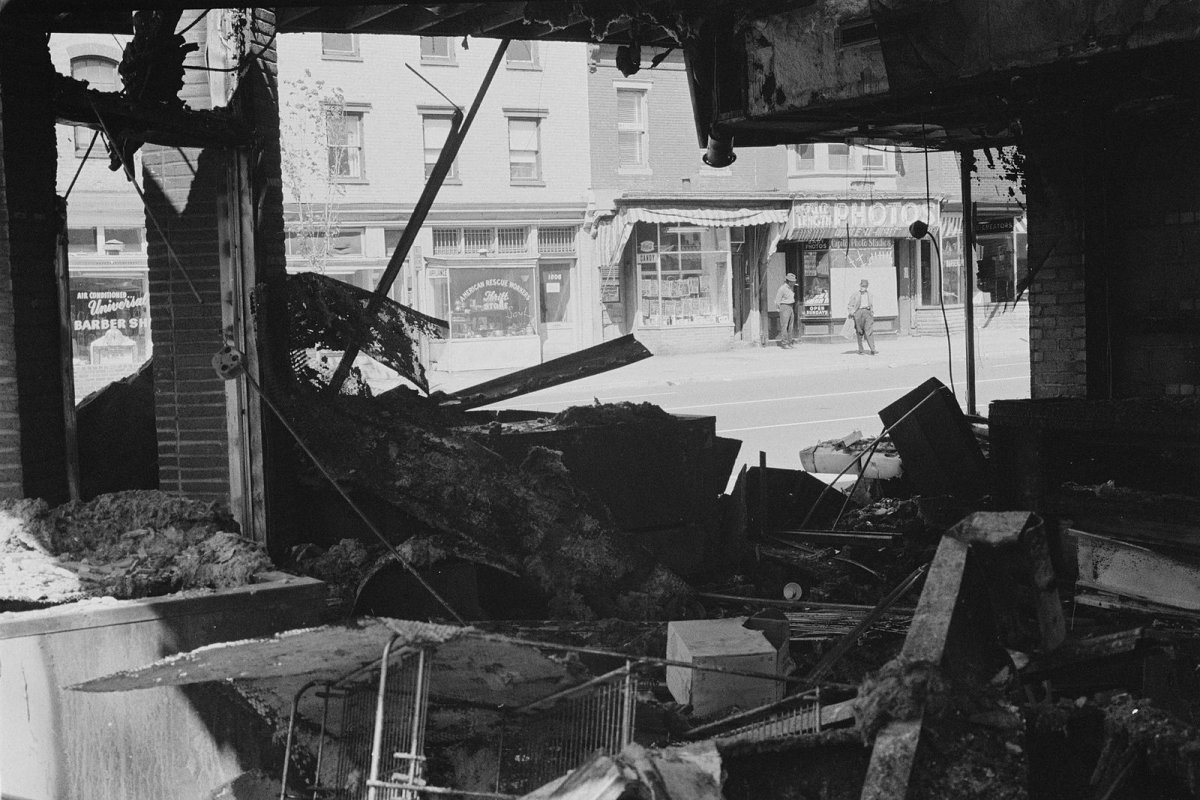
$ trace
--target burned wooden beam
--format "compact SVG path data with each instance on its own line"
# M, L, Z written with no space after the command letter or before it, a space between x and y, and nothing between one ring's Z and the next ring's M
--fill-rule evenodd
M215 110L201 111L175 107L160 103L141 102L118 93L96 91L88 88L85 82L59 75L53 103L57 123L83 126L98 130L106 130L115 137L130 135L142 141L167 146L190 147L233 147L250 144L251 129L227 111Z
M583 378L594 376L650 357L652 353L636 340L631 333L613 340L522 370L461 390L448 396L444 403L466 409L476 408Z

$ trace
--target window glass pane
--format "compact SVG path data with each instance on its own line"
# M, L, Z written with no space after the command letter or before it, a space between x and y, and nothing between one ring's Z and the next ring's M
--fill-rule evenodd
M452 116L428 115L422 118L423 129L425 175L426 179L431 175L451 130ZM446 176L452 179L458 177L457 158Z
M571 286L571 262L554 262L541 265L540 273L541 277L540 286L542 321L547 323L570 322L569 305Z
M514 41L510 42L508 49L506 51L506 58L509 63L533 64L536 60L534 43L530 41Z
M420 37L421 55L423 59L449 59L451 55L451 40L447 37Z
M343 33L322 33L322 50L324 53L341 54L357 54L357 43L353 34Z
M112 247L119 241L124 253L142 252L142 231L137 228L115 228L107 227L104 230L105 244L106 250Z
M510 161L510 179L539 179L538 150L538 120L509 119Z
M390 228L384 230L384 238L385 254L390 256L394 251L398 244L403 233L403 229L398 229Z
M618 103L617 112L617 121L619 125L640 125L642 120L642 98L643 92L631 90L617 90Z
M326 130L330 173L336 177L357 178L362 177L362 137L361 133L362 117L361 112L346 112L339 114L334 110L326 115Z
M332 255L343 256L361 255L363 251L363 243L364 233L363 229L343 229L333 236L330 248Z
M533 294L536 289L533 267L521 268L453 268L449 269L451 304L451 338L469 338L534 335L536 322Z
M642 145L643 135L640 131L618 131L619 162L621 166L636 166L644 163L643 149Z
M90 88L98 91L111 92L119 91L121 87L118 78L117 63L107 58L88 56L72 59L71 64L71 73L73 78L88 82Z
M150 355L149 307L144 276L122 277L114 276L74 277L70 281L73 357L76 366L116 363L137 365Z
M815 164L814 152L814 145L810 144L799 144L793 146L798 169L805 170L809 170L813 169Z
M884 167L886 162L886 155L885 151L877 147L868 147L863 150L861 157L861 163L864 168L873 168L880 169Z
M829 144L828 149L829 169L834 170L845 170L849 169L849 146L842 144Z
M729 320L729 268L728 231L724 229L697 228L692 226L659 226L659 252L639 252L638 257L641 312L646 325L679 325L709 323ZM719 248L713 251L699 250L708 247Z
M68 237L68 252L75 253L97 253L96 232L96 228L69 228L67 233Z

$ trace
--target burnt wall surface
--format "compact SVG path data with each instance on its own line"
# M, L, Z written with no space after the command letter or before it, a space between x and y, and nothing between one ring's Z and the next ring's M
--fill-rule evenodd
M229 475L225 382L214 373L210 361L223 344L217 202L226 182L225 154L218 150L145 145L142 149L142 168L147 204L147 238L155 384L155 405L161 489L206 499L228 501ZM188 69L180 96L192 109L211 109L208 72ZM198 43L201 50L188 56L186 65L204 66L205 25L199 23L186 33L189 41ZM198 12L186 12L179 24L186 27Z
M1093 399L1195 395L1200 378L1200 171L1179 157L1182 143L1194 138L1197 127L1194 107L1176 107L1124 120L1085 117L1070 124L1028 125L1026 143L1029 208L1029 263L1037 272L1030 290L1032 381L1033 397L1085 397Z
M53 109L49 103L53 74L46 35L23 18L8 14L0 25L0 216L0 497L36 496L55 503L66 499L66 468L58 306L55 272L56 223L55 200L56 150Z

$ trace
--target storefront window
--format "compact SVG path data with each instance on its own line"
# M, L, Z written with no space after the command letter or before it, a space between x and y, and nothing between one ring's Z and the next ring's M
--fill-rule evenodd
M802 257L801 266L801 285L802 315L807 319L817 320L830 318L830 260L827 241L803 242L800 247Z
M533 302L533 293L536 287L535 268L530 266L497 268L455 267L449 268L449 291L452 305L451 318L451 339L488 337L534 335L537 322Z
M730 251L728 229L699 227L687 225L646 225L638 227L636 247L642 320L646 325L667 325L726 322L729 318L729 288Z
M73 359L77 365L121 364L138 365L150 355L150 320L145 276L136 275L127 277L109 276L75 276L71 278L71 304Z
M1011 231L998 234L980 235L977 239L979 253L978 288L990 295L991 302L1005 302L1013 299L1015 294L1013 237Z

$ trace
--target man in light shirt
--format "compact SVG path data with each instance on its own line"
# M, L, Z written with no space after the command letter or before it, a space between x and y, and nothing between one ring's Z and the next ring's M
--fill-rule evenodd
M873 337L873 302L869 287L869 280L863 279L857 292L851 295L848 304L848 316L854 320L855 331L859 355L864 354L863 345L864 338L866 339L871 356L877 354Z
M795 301L795 288L796 276L791 273L787 273L784 284L779 287L775 299L781 328L779 344L780 348L791 348L793 344L793 330L795 319L794 305Z

